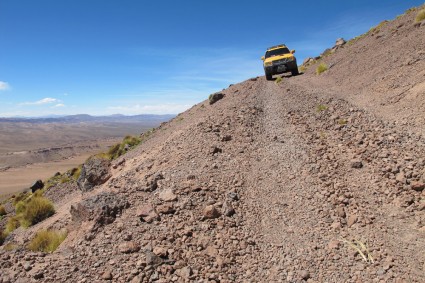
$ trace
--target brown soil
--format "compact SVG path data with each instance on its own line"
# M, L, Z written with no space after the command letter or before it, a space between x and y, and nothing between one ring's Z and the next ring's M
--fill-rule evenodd
M2 277L14 281L28 279L55 282L81 282L107 280L121 282L425 282L425 170L423 124L423 74L425 58L421 57L409 66L402 65L407 57L424 52L424 26L413 27L414 13L409 13L380 29L391 40L369 35L325 58L326 62L337 62L325 73L316 77L313 65L303 76L285 76L279 85L258 77L233 86L224 91L224 98L211 105L205 100L158 129L147 141L112 164L112 179L84 195L70 186L68 197L61 197L54 216L26 230L18 229L5 241L23 247L39 228L68 228L68 237L54 254L29 253L24 250L0 251ZM70 206L102 192L111 192L131 205L110 224L93 229L98 223L70 221ZM409 94L396 101L390 100L403 88ZM159 174L164 177L153 188L151 179ZM361 253L352 246L361 243L367 246ZM390 87L391 82L402 84L393 91ZM364 68L366 62L372 62L373 68ZM395 67L391 60L401 63Z

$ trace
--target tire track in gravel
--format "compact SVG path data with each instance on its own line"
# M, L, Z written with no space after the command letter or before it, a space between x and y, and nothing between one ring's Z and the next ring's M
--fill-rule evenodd
M251 215L247 218L251 220L250 226L259 233L262 240L259 244L263 252L260 256L262 261L267 263L264 269L259 271L261 277L266 278L271 281L292 280L309 277L311 266L311 257L315 256L315 247L312 242L323 242L322 233L316 233L320 228L321 224L311 215L314 201L314 192L316 188L306 169L309 160L305 144L297 135L298 128L287 120L287 114L294 103L294 98L282 93L278 86L273 83L261 81L257 91L258 102L263 111L260 123L260 129L257 134L258 149L252 157L252 169L248 178L252 187L247 189L246 201Z

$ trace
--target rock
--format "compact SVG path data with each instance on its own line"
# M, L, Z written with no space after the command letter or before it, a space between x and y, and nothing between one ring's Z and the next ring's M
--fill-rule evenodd
M222 214L226 216L230 217L235 214L235 211L233 207L230 202L226 202L228 201L224 202L222 209Z
M106 159L97 157L92 157L87 161L83 164L80 176L77 181L79 188L84 192L90 191L94 186L100 185L104 183L111 177L110 170L110 161Z
M227 197L233 201L238 201L239 199L239 195L235 192L229 192L227 195Z
M148 223L150 223L154 221L155 220L159 220L159 216L154 207L150 204L146 204L140 208L136 213L136 216L141 218L144 221Z
M210 151L210 154L215 155L213 154L220 153L222 152L222 149L215 146L213 146Z
M331 240L328 244L328 249L332 250L334 249L338 249L340 245L340 241L336 240Z
M73 221L79 223L87 221L95 221L95 228L108 224L112 223L118 215L122 213L123 210L129 207L129 203L123 197L116 194L110 193L101 193L93 197L85 200L84 200L77 204L71 206L70 210L71 216Z
M157 189L158 187L158 181L164 179L163 175L160 173L156 173L156 174L145 177L146 185L138 190L147 191L153 191Z
M38 180L36 181L32 184L30 188L32 192L33 193L37 191L38 190L42 189L44 186L44 182L43 184L42 180Z
M145 252L146 264L149 265L157 265L162 263L163 261L164 260L152 252L148 251Z
M425 188L425 183L421 182L420 182L415 181L411 183L411 188L416 191L420 192L424 190Z
M193 273L191 268L189 266L185 266L187 267L184 267L180 269L176 270L177 275L183 278L188 279L189 279L191 275L192 276Z
M44 273L41 271L36 272L33 276L33 278L37 280L40 279L44 278Z
M356 223L357 221L357 215L353 214L351 215L350 215L347 221L347 226L350 227Z
M25 262L27 263L24 263L23 267L25 271L30 271L32 268L30 264L31 263Z
M160 200L168 202L177 200L177 196L174 194L172 189L167 189L162 191L161 191L158 196Z
M395 175L397 176L395 177L397 181L403 184L407 183L406 182L406 179L404 174L405 173L401 172Z
M224 98L224 94L220 92L216 92L218 93L211 94L209 97L209 104L211 105L215 103L223 98Z
M338 38L336 41L335 45L336 47L340 47L346 44L346 41L342 38Z
M343 207L339 206L338 208L337 206L336 212L337 210L337 215L342 218L345 218L346 216L346 214Z
M313 59L315 58L309 57L305 59L304 58L303 65L305 65L310 63L315 60Z
M160 214L171 214L175 213L175 208L174 210L173 204L169 203L165 203L165 204L160 205L156 207L156 211Z
M156 255L162 258L167 258L168 254L168 252L166 248L162 247L154 247L153 252Z
M122 242L118 247L119 252L122 253L127 254L137 252L140 250L140 246L135 242Z
M310 274L309 271L305 270L301 270L300 273L300 277L304 280L308 280L310 278Z
M218 211L214 205L209 205L205 207L203 211L203 215L204 219L212 219L217 218L221 215L219 211Z
M113 277L111 271L106 271L101 275L103 276L101 276L103 280L112 280Z
M355 168L358 169L363 167L363 165L362 161L357 159L353 159L352 161L351 159L351 168Z

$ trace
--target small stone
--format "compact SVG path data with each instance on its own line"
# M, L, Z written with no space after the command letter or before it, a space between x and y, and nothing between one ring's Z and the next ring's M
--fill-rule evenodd
M304 280L308 280L310 277L310 273L306 270L301 270L300 273L300 277Z
M220 216L220 212L218 211L214 205L209 205L205 207L203 211L203 215L205 219L211 219L218 218Z
M150 223L154 221L159 219L159 216L152 205L151 204L147 204L143 206L137 211L136 216L140 217L142 220L148 223Z
M32 268L30 264L29 263L25 263L23 266L25 271L30 271Z
M101 275L103 276L101 276L103 280L112 280L113 277L111 271L106 271Z
M351 159L351 167L354 168L359 169L363 167L363 165L362 161L357 159L353 159L352 161Z
M36 279L36 280L44 278L44 273L41 271L38 272L33 275L34 279Z
M425 183L421 182L420 182L415 181L411 183L411 188L416 191L420 192L424 190L425 188Z
M340 241L336 240L331 240L328 244L328 249L332 250L334 249L338 249L340 245Z
M405 176L403 172L399 172L401 173L396 174L396 180L399 182L405 184L403 183L407 183L406 182Z
M177 196L174 193L172 189L166 189L159 193L159 199L163 201L168 202L177 200Z
M171 214L175 213L175 210L172 203L165 203L156 207L156 209L158 213L163 214Z
M353 215L350 215L347 221L347 226L350 227L356 223L357 221L357 217L354 213Z
M166 248L162 247L154 247L153 249L153 253L158 256L164 258L166 258L168 254L168 252Z
M119 252L127 254L136 252L140 250L140 246L137 243L133 242L125 242L121 244L118 247Z
M346 216L346 215L345 211L343 207L339 206L336 210L337 210L337 215L342 218L345 218Z

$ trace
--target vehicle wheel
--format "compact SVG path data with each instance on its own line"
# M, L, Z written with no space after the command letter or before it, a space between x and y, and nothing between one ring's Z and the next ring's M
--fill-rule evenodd
M291 70L291 72L292 76L296 76L299 75L299 71L297 66L296 68Z
M265 73L266 79L267 80L269 81L272 80L272 74L270 73Z

